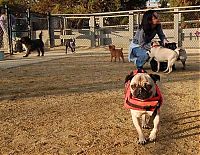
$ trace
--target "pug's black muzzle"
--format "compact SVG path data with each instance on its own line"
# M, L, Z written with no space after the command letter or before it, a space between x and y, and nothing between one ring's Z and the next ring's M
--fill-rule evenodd
M135 99L136 98L143 100L150 98L152 94L152 92L148 91L148 90L141 86L137 86L139 87L135 88L133 95Z

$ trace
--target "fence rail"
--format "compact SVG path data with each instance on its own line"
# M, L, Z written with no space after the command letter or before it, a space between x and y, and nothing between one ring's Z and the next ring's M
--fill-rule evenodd
M29 8L20 12L6 6L2 6L0 9L4 9L7 14L7 27L5 32L0 29L0 50L8 51L12 55L15 50L16 41L19 38L27 35L33 39L37 39L41 30L43 33L43 40L48 47L63 46L67 40L71 38L75 38L77 47L90 47L105 46L109 44L114 44L121 47L128 48L131 41L142 18L143 14L146 10L135 10L115 12L110 12L86 14L41 14L30 12ZM165 34L170 41L177 42L179 46L182 46L186 48L200 48L200 6L189 6L185 7L159 8L154 9L159 12L160 17L162 26ZM15 16L16 22L13 27L11 17L13 14ZM158 37L154 38L158 40Z
M121 47L128 47L141 20L143 13L147 10L133 10L129 11L112 12L104 13L82 14L52 14L52 17L54 17L54 23L60 24L60 37L61 41L51 39L55 41L52 44L53 46L58 45L62 42L65 42L66 38L75 37L78 46L88 46L92 47L97 46L104 46L110 44L115 44ZM200 31L200 6L192 6L188 7L161 8L154 9L159 12L164 32L169 40L172 41L177 42L179 46L183 46L186 48L200 48L200 40L198 35ZM57 20L58 16L60 21ZM87 28L87 30L83 29ZM158 39L158 37L155 38Z

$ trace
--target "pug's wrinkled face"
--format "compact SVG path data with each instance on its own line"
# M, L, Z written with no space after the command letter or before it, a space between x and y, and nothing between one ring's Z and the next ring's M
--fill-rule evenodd
M143 100L150 98L155 96L156 92L156 88L155 83L151 76L149 74L145 73L137 73L132 79L130 83L131 94L132 94L134 98L137 98Z

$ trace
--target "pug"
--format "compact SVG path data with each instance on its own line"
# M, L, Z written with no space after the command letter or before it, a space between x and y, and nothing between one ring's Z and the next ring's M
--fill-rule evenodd
M177 61L179 61L179 59L182 63L184 71L186 68L186 64L187 54L186 50L182 47L177 47L176 43L174 42L169 43L165 43L165 45L162 45L162 42L158 41L160 45L161 45L166 48L168 48L175 51L178 55ZM161 62L160 67L161 67L160 69L164 71L167 67L167 62ZM154 59L155 63L155 65L151 65L153 71L156 71L157 69L157 63ZM172 67L173 70L176 70L175 65L175 63ZM152 62L153 64L153 61Z
M164 62L167 61L167 66L166 70L162 71L164 72L167 72L168 74L172 72L172 67L175 63L178 58L178 53L175 51L168 48L167 48L160 46L159 42L157 41L155 41L152 43L151 50L147 52L152 60L154 57L157 62L157 72L159 72L160 68L160 62Z
M144 72L145 73L138 73L133 76L128 76L129 81L128 83L128 87L125 99L125 107L129 109L130 109L133 123L136 129L139 136L139 140L138 143L141 144L145 144L148 140L153 142L156 138L157 133L160 120L160 111L159 109L162 103L162 96L157 85L156 86L156 81L160 81L160 76L156 74L148 74ZM149 136L150 137L146 139L142 131L142 128L150 128L150 127L147 121L147 115L149 115L153 120L153 128ZM141 118L142 121L140 126L139 119ZM127 81L127 77L126 76L126 82Z

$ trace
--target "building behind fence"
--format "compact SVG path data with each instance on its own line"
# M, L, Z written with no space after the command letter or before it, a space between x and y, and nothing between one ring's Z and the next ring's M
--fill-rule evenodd
M67 39L74 38L76 39L76 47L92 47L105 46L110 44L114 44L120 47L128 48L130 41L131 41L142 18L142 16L145 10L136 10L116 12L101 13L85 14L41 14L30 12L30 9L17 9L5 6L0 8L6 10L7 14L8 22L7 29L8 35L4 34L3 39L3 44L0 49L11 53L15 52L15 41L23 36L28 36L34 39L38 38L39 33L42 31L43 33L43 41L45 42L45 46L49 47L62 46L64 45ZM170 42L176 42L180 46L187 48L200 48L200 6L192 6L188 7L164 8L156 9L159 14L163 29L164 32ZM13 28L12 21L12 15L16 20L15 25ZM158 40L158 37L154 38Z

